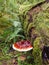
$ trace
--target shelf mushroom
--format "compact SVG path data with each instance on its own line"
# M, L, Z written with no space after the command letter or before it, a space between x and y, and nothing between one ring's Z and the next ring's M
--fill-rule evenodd
M22 40L22 41L17 42L13 44L13 49L18 51L21 52L25 52L30 50L33 49L33 48L30 41L26 40Z

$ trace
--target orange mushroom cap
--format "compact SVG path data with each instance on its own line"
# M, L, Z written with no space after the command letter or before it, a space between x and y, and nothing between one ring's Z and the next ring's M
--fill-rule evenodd
M34 48L32 46L30 42L31 41L26 40L22 40L22 41L17 42L13 44L13 49L21 52L28 51Z

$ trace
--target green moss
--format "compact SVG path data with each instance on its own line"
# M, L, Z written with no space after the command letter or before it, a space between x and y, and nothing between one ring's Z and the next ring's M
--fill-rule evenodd
M34 44L33 52L34 62L33 64L36 65L42 65L42 55L41 57L42 53L41 55L42 52L39 46L40 44L41 37L39 37L35 39Z

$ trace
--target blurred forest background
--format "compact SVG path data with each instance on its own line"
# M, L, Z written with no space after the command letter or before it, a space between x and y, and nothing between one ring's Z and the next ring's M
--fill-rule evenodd
M49 3L44 0L0 0L0 65L43 65L42 62L42 54L41 47L44 43L44 45L48 45L49 43ZM22 40L30 40L30 41L32 44L34 48L33 49L33 50L29 52L24 53L25 54L26 54L27 58L25 61L21 62L21 60L17 58L19 57L19 56L23 54L23 53L19 53L19 52L13 50L12 48L12 44L15 42L19 41ZM30 52L31 52L31 56L30 53Z

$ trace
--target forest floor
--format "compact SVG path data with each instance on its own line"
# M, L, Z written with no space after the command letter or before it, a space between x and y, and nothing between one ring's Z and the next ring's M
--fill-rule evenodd
M9 59L4 59L4 57L1 61L0 59L0 65L18 65L17 57L13 57ZM35 6L37 7L31 9L28 13L28 14L31 18L32 15L32 12L36 14L37 13L41 11L42 10L40 5ZM10 51L9 55L10 54L15 55L18 53L14 51ZM3 55L1 51L0 52L0 57Z

